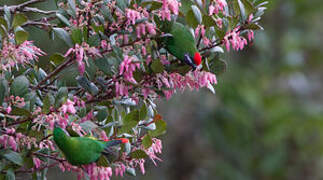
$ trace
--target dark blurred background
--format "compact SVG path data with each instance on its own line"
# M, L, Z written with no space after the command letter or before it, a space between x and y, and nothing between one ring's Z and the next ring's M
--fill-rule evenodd
M323 179L323 50L323 0L271 0L262 22L265 31L257 32L255 41L252 45L240 52L236 53L225 54L225 58L228 64L227 72L219 76L215 96L205 89L199 92L187 92L174 96L171 100L159 102L159 109L164 118L168 123L168 132L163 138L164 152L162 156L163 161L156 168L151 162L147 167L147 174L143 176L132 177L128 176L123 179L186 180L206 180L211 179L222 180L251 180L255 179L268 180L310 180ZM60 44L56 44L49 40L45 32L33 28L32 39L49 54L58 49L65 50ZM74 175L68 176L55 170L50 172L48 179L76 179ZM14 0L1 0L0 4L15 4ZM45 8L51 9L54 3L42 3Z

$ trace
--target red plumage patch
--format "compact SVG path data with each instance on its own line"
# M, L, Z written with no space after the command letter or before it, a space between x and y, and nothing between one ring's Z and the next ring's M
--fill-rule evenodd
M194 62L197 66L201 64L202 60L202 58L200 54L201 53L196 52L194 56Z

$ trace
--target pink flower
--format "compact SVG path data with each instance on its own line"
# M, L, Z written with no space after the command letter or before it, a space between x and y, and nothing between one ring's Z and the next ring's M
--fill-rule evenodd
M126 166L122 163L117 163L115 169L115 176L116 176L120 175L122 178L126 170Z
M154 24L150 23L146 23L146 27L150 35L156 35L156 28Z
M123 75L123 76L127 82L128 81L134 83L136 83L135 79L133 77L133 72L138 68L140 68L140 66L139 62L135 62L135 58L134 57L130 57L126 55L125 54L123 62L120 65L119 71L119 75Z
M39 158L35 157L32 158L32 159L36 169L38 169L41 165L41 160Z
M217 18L216 21L217 26L221 29L222 29L223 25L223 20L221 18Z
M140 12L139 12L135 10L129 9L127 8L125 11L126 16L127 20L127 24L130 25L130 24L134 25L136 22L136 20L138 20L142 18L143 18L143 17Z
M14 39L13 35L10 35L9 38L11 40L9 40L5 38L2 43L2 48L0 52L1 56L0 57L0 70L7 70L11 71L11 67L16 67L18 70L18 65L26 66L24 65L26 64L31 64L31 61L36 60L38 60L38 56L42 56L46 54L41 50L32 44L32 41L26 41L19 45L14 44L12 40Z
M227 50L230 51L230 44L234 50L238 51L243 49L246 44L247 46L247 40L243 37L240 36L240 32L239 31L240 27L238 26L233 30L227 33L224 38L224 44Z
M249 42L253 40L254 38L254 31L253 30L249 30L247 34Z
M210 5L209 8L209 14L210 16L214 14L218 14L221 10L224 14L224 10L227 5L227 4L226 0L215 0L215 2Z
M121 83L117 82L115 84L116 91L116 95L117 97L122 96L127 96L129 95L128 90L128 86L127 86L120 82Z
M76 112L76 110L74 106L74 102L68 99L67 99L66 103L61 106L61 110L65 115L68 111L68 113L75 114Z
M174 15L178 15L179 11L179 6L181 6L181 2L180 4L177 0L162 0L163 3L162 8L160 12L160 15L164 21L166 18L169 22L171 19L171 13L176 14Z
M15 151L17 151L17 144L13 136L9 136L8 143L12 150L13 149Z
M6 112L9 114L10 114L12 110L11 106L9 106L6 108Z

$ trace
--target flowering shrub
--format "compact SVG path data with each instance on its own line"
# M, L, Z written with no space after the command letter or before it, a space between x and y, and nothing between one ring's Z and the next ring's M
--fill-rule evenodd
M216 74L223 72L226 64L221 59L222 47L226 46L226 50L242 50L254 37L254 30L263 29L258 23L265 9L261 0L214 0L210 1L172 0L141 0L137 1L117 0L56 0L57 10L47 11L29 6L46 0L31 0L18 5L0 7L0 119L0 151L2 162L0 166L1 176L11 178L17 173L32 173L36 177L43 177L48 168L58 166L63 171L76 171L79 178L88 176L92 179L108 179L113 175L122 176L126 173L136 176L136 167L145 174L145 162L150 159L156 165L158 161L162 161L158 156L162 151L162 142L158 137L166 132L166 123L158 113L153 100L160 98L170 99L174 93L187 89L196 90L205 87L214 92L213 86L217 83ZM117 156L110 159L101 159L97 162L79 167L73 166L66 161L52 139L52 134L55 124L69 132L70 136L93 136L99 139L115 139L120 137L129 139L129 143L123 144L115 149ZM161 27L166 23L175 21L180 22L190 29L197 43L197 47L203 57L202 64L193 70L170 54L156 40L164 34ZM27 26L34 26L49 32L50 38L63 40L67 44L66 52L50 54L48 66L45 70L37 66L38 57L48 55L28 40ZM45 17L39 19L32 19L26 16L26 12L39 14Z

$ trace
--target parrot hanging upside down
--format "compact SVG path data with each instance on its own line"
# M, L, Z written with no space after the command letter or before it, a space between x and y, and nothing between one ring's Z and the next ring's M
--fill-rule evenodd
M177 22L173 22L170 26L170 28L166 29L166 33L168 33L168 35L162 36L164 45L165 45L165 49L171 54L180 60L191 66L194 69L201 64L202 60L202 58L196 47L196 43L194 38L190 31L183 25Z
M55 126L53 134L54 140L59 148L64 154L68 162L73 165L83 165L98 161L101 155L106 155L110 153L109 148L110 147L123 143L127 143L129 139L123 138L112 140L106 141L96 140L92 138L88 137L71 137L66 134L64 130Z

